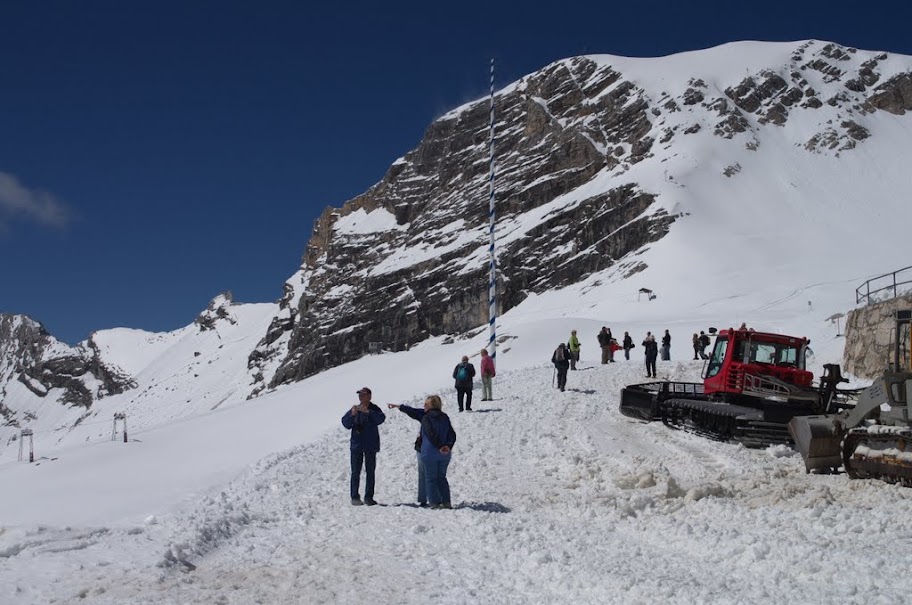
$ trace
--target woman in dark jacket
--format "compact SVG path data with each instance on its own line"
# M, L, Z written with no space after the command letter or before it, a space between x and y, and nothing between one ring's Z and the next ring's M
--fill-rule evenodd
M416 440L415 446L418 470L418 490L417 501L422 508L428 506L426 476L424 462L421 456L421 449L423 440L420 429L419 434ZM421 422L429 409L429 405L428 400L425 400L424 409L413 408L407 405L387 404L389 409L397 409L407 415L411 418Z
M421 450L420 455L425 467L426 487L428 499L432 509L452 509L449 484L446 475L451 458L451 452L456 440L456 433L452 426L449 418L442 410L442 402L440 396L432 395L426 399L425 404L426 413L421 420Z

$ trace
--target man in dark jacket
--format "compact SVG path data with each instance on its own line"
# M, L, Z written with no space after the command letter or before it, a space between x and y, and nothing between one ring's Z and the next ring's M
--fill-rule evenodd
M630 336L628 332L625 331L623 341L623 347L625 355L625 359L629 360L630 349L634 348L634 345Z
M570 352L566 347L564 343L560 343L552 356L552 361L557 371L557 386L561 391L565 391L568 370L570 365Z
M662 361L670 361L670 349L671 337L668 329L666 329L663 337L662 338Z
M473 380L476 372L474 366L469 361L468 356L463 356L461 362L454 368L453 375L455 382L459 412L463 412L465 400L465 410L471 411Z
M705 352L706 347L710 346L710 337L703 331L700 332L699 343L700 347L699 352L701 359L708 359L708 356Z
M376 456L380 449L380 442L378 426L385 421L385 415L381 409L371 402L371 389L364 387L357 391L359 399L359 405L352 407L342 418L342 425L351 431L350 445L351 457L351 505L376 505L374 499ZM359 491L362 465L366 469L365 500L361 501Z
M601 349L601 363L605 364L609 363L611 354L610 348L611 334L607 327L603 327L597 337L599 345Z
M658 355L658 346L654 337L651 332L647 332L647 335L642 344L644 348L647 373L647 377L656 378L656 359Z

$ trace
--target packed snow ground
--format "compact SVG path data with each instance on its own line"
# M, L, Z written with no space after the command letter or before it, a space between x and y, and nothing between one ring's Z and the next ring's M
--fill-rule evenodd
M103 511L89 524L36 524L26 502L0 508L0 603L349 603L467 603L826 602L893 603L908 595L906 547L912 534L912 490L838 476L806 475L799 456L785 446L754 451L622 417L617 410L620 387L644 380L641 346L633 350L632 359L605 366L594 362L593 321L531 323L503 347L505 361L526 341L521 357L548 358L555 332L571 325L583 326L583 359L563 394L552 387L553 371L547 362L503 370L495 380L495 401L474 403L474 412L457 413L448 375L468 343L430 346L427 351L367 358L335 376L336 397L320 402L319 431L298 424L302 444L261 458L233 480L198 495L177 480L175 492L154 500L142 515L119 484L131 479L119 473L102 478L111 490L83 489ZM378 465L377 507L351 507L348 502L348 433L338 423L362 383L374 386L374 401L419 404L426 392L441 391L458 433L450 475L455 511L434 511L415 508L416 473L413 443L419 425L397 410L387 410ZM195 440L218 455L203 465L246 445L242 435L186 430L157 439L154 430L139 443L106 442L82 448L102 452L95 464L133 450L183 453ZM307 399L307 382L224 412L222 416L259 408L260 415L211 422L247 426L248 439L269 441L269 426L280 433L284 400ZM34 495L32 477L77 455L78 449L37 465L0 465L2 482ZM45 485L53 502L36 508L63 520L81 518L80 490L76 479L62 494ZM659 362L660 378L697 381L702 367L679 341L671 362ZM383 396L401 389L377 385L392 368L402 389L432 373L439 387L398 398ZM147 466L145 481L164 490L183 463L165 459L157 470ZM75 469L75 477L90 481L100 473ZM439 351L447 352L453 363L436 358Z

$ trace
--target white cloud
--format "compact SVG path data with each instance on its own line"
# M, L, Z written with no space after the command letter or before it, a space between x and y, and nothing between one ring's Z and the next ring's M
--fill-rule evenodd
M51 193L38 189L30 189L24 186L15 175L0 171L0 226L12 219L18 218L56 227L61 227L67 224L69 220L69 212L62 202Z

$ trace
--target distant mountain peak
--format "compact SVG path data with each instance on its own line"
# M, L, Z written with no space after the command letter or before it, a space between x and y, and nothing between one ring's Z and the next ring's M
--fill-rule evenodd
M209 303L206 310L200 313L194 321L201 331L214 330L219 322L226 322L234 326L238 321L231 312L231 308L234 303L231 291L226 291L215 296Z

